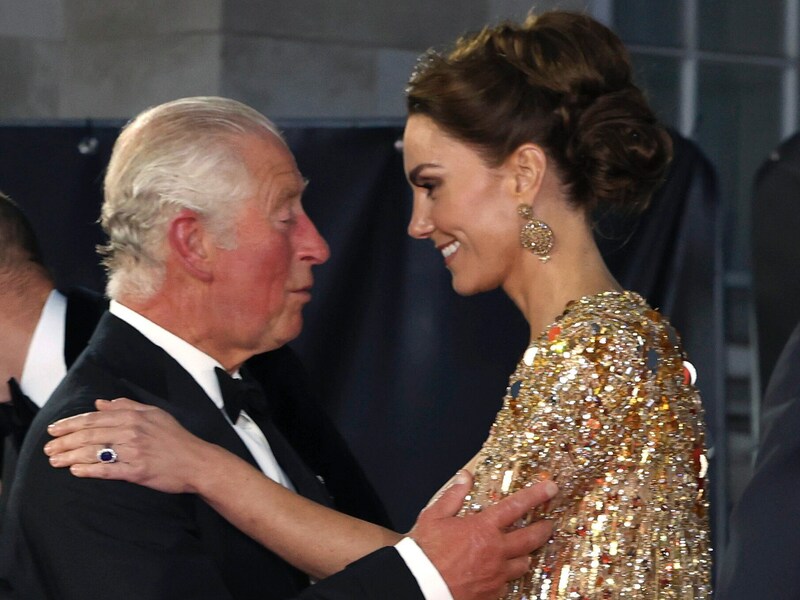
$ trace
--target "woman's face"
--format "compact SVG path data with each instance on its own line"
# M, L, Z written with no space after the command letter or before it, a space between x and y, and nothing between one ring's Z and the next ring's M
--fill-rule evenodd
M493 289L504 284L520 259L519 231L522 222L516 211L519 201L516 197L514 174L504 165L491 169L473 148L450 137L430 118L422 115L412 115L407 122L404 137L404 162L406 174L413 190L413 210L408 229L409 236L419 239L430 239L441 253L446 267L451 271L455 291L463 296Z

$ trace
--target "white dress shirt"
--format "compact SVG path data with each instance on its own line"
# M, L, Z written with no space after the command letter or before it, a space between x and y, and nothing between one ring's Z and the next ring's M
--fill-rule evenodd
M54 289L48 296L31 340L25 360L19 384L24 393L41 408L64 377L67 370L64 356L65 336L65 321L67 304L65 296Z
M230 422L223 409L224 403L214 368L222 366L219 362L182 339L121 304L112 300L109 308L110 312L136 329L150 341L164 350L190 374L222 412L226 419ZM404 537L395 547L417 581L426 600L453 600L448 587L439 573L413 539ZM242 411L237 423L232 425L240 437L251 452L264 473L272 479L292 489L291 482L279 466L260 428Z
M154 344L166 352L188 372L222 413L226 421L231 422L224 410L224 403L218 380L214 368L224 368L219 362L186 341L125 306L112 300L109 307L110 312L133 327ZM271 479L294 491L294 487L279 465L263 433L243 410L236 423L231 425L251 453L262 471ZM237 372L233 377L239 377Z

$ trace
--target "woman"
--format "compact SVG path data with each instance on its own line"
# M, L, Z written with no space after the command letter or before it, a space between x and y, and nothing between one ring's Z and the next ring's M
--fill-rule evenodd
M631 69L622 43L606 28L584 16L550 12L519 27L501 26L460 41L448 57L432 54L418 66L408 88L409 117L405 135L405 164L415 194L409 234L432 241L442 252L456 291L467 295L501 286L530 323L530 344L511 379L506 397L483 449L473 462L476 486L465 510L477 510L535 478L553 477L562 492L547 512L557 519L555 538L536 558L529 576L518 582L509 597L538 597L548 591L560 597L704 597L708 592L707 526L699 457L704 452L699 397L685 377L683 358L671 326L635 293L623 292L606 268L592 237L591 216L598 209L642 210L663 174L671 152L669 140L631 80Z
M634 292L623 291L605 266L591 234L594 211L644 209L672 154L669 138L656 121L640 90L633 85L628 57L620 41L608 29L584 15L552 11L518 25L504 24L459 40L449 54L428 53L413 74L407 91L409 116L404 137L405 168L415 196L409 235L431 240L442 253L457 293L466 295L502 287L530 324L530 344L510 380L504 403L481 451L468 465L476 479L463 511L477 511L534 480L554 479L561 493L540 513L556 522L552 541L534 554L529 572L510 587L507 598L705 598L710 594L707 507L704 490L702 411L675 333L666 321ZM158 431L158 438L126 449L132 465L100 471L97 465L74 465L75 474L123 478L168 491L199 491L227 517L278 552L292 546L291 536L258 535L277 526L260 507L270 485L238 497L226 500L226 489L250 490L255 478L232 457L195 439L180 442L187 450L162 467L164 427L178 427L160 412L123 401L117 408L136 408L145 431ZM101 426L96 436L51 441L49 454L103 439L120 439ZM52 457L57 466L83 462L98 446ZM52 433L67 433L76 427L61 422ZM320 527L336 519L319 513ZM347 535L346 528L330 529L330 536ZM300 548L289 555L324 553ZM202 479L191 470L202 464Z

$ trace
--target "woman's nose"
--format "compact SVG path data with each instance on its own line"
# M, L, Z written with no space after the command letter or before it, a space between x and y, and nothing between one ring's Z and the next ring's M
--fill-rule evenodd
M414 206L407 230L409 236L418 239L423 239L428 237L434 229L430 216L429 211L421 207L419 202L415 201Z

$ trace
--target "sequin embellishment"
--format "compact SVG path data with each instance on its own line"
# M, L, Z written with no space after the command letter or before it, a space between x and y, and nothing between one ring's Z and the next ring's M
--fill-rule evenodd
M613 293L586 297L570 303L556 322L528 348L510 379L507 395L478 458L473 491L467 498L463 512L477 511L531 482L552 477L561 491L543 510L532 511L528 520L545 516L555 520L555 534L549 543L534 553L531 571L510 585L506 600L702 599L711 596L709 577L711 568L705 479L706 461L700 399L687 370L677 336L664 318L633 292Z

